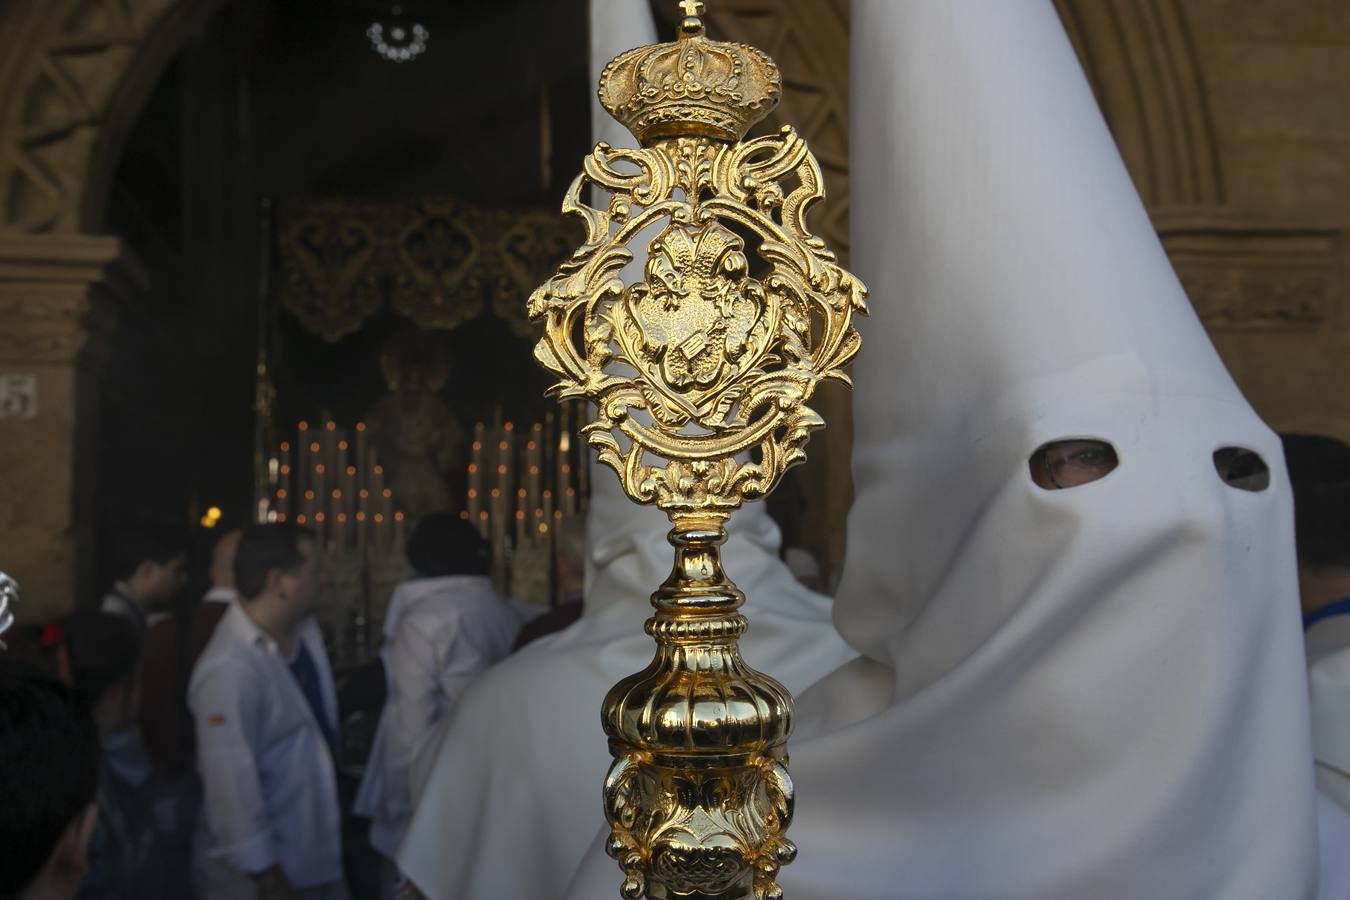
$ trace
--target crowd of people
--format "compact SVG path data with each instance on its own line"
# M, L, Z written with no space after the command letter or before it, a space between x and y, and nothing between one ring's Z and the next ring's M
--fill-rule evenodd
M0 770L5 812L0 830L0 897L156 900L347 897L359 854L343 853L343 822L368 820L369 846L383 861L377 890L391 897L400 882L392 861L411 810L408 770L416 750L470 681L522 645L575 617L581 571L578 540L559 542L558 582L568 601L551 611L556 626L524 627L544 618L544 608L502 596L492 587L489 548L474 528L447 512L425 516L412 531L406 547L410 575L390 600L381 652L387 696L354 805L342 808L335 760L341 716L329 657L314 617L322 561L312 532L292 524L266 524L222 533L215 539L205 575L210 588L193 603L179 597L190 579L188 536L169 529L131 526L119 536L113 586L97 605L30 632L10 635L10 648L0 656Z

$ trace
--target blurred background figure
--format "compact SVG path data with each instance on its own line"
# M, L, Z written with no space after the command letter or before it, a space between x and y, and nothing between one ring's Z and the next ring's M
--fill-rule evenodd
M1282 436L1294 497L1299 570L1300 598L1304 622L1317 783L1320 791L1350 813L1350 445L1327 436L1288 434Z
M479 674L510 653L524 621L525 610L496 591L489 576L492 560L489 546L473 526L450 513L431 513L419 521L407 542L407 557L415 575L395 590L385 622L384 642L381 654L387 679L387 696L372 750L354 806L355 814L371 817L370 843L386 860L381 879L381 896L392 896L400 879L392 860L406 830L413 809L409 773L414 757L433 727Z
M90 710L103 746L97 797L97 821L89 851L89 872L78 893L80 900L119 900L132 897L150 900L190 897L191 893L182 886L187 867L171 857L152 811L153 792L146 789L150 773L139 765L126 766L126 756L115 752L114 739L135 726L140 706L140 637L132 621L111 613L96 612L77 615L62 625L73 687L78 699Z
M134 623L142 633L168 614L168 604L187 581L187 566L188 538L179 530L146 523L129 526L119 532L113 540L113 569L115 580L109 593L104 596L100 608L105 612L124 617Z
M87 708L71 688L39 669L0 655L0 805L0 896L8 900L71 900L87 872L87 849L98 817L95 802L100 770L98 732Z

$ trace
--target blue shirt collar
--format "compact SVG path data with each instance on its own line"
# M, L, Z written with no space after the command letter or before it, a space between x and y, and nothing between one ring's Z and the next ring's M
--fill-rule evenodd
M1305 631L1322 620L1340 615L1350 614L1350 596L1331 603L1303 616L1303 626Z

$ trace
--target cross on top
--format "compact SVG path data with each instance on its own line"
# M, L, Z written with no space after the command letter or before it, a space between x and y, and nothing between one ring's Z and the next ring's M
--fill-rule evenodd
M706 5L700 0L680 0L679 5L686 17L695 18L701 17L706 11Z

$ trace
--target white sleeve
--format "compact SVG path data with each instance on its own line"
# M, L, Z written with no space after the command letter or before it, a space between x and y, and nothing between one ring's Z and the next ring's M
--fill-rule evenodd
M192 680L189 703L194 720L197 743L198 765L205 792L202 814L212 840L211 856L240 872L254 875L278 863L254 758L254 748L258 734L256 689L250 690L246 668L226 663L212 666Z
M397 628L388 662L388 676L391 682L383 724L386 730L384 758L386 785L381 802L386 812L395 816L411 814L412 805L408 777L414 753L438 717L437 656L433 636L428 634L418 616L403 616Z

